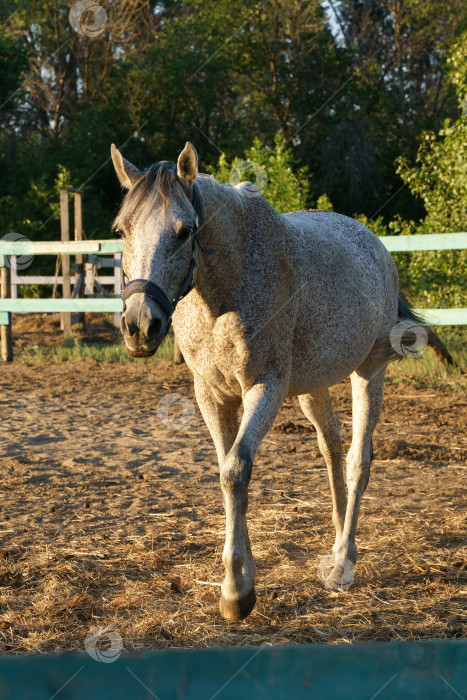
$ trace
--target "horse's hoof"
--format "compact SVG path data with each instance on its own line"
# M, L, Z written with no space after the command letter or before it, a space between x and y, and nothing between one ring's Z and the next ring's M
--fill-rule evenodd
M326 589L336 591L346 591L353 583L355 575L355 564L347 557L343 563L338 563L336 555L332 554L322 557L318 566L318 576Z
M235 622L246 618L251 613L255 606L256 598L254 586L247 595L247 596L239 600L233 600L233 601L225 599L223 595L221 595L219 607L222 617L227 620Z

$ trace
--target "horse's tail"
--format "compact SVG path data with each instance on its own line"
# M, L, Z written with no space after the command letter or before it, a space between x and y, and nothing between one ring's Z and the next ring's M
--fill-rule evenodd
M413 311L413 309L403 294L399 293L398 298L398 322L407 321L411 322L422 327L426 327L428 325L425 319Z
M398 317L396 325L391 329L390 333L380 338L373 347L371 353L372 357L380 359L381 364L389 361L400 360L405 357L418 358L420 357L428 342L428 325L425 319L414 311L404 295L401 293L398 297Z

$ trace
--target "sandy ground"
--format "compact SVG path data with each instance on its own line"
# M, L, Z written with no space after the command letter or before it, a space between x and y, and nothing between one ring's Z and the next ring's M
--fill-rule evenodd
M358 539L360 557L354 587L342 594L323 590L316 573L319 558L329 552L333 539L327 473L313 432L294 399L285 403L257 456L251 486L249 520L253 551L258 565L257 606L250 618L238 624L222 621L217 608L222 577L223 515L214 449L194 400L191 376L186 367L167 362L119 364L80 360L66 363L17 363L2 365L0 379L2 496L0 506L0 652L82 650L86 634L95 627L110 626L122 637L125 648L307 642L458 637L465 635L466 572L465 487L466 476L465 396L449 381L434 387L406 380L387 383L383 414L375 434L375 459L361 512ZM349 444L351 425L350 383L345 382L332 390L346 448ZM185 398L167 411L163 404L173 392Z

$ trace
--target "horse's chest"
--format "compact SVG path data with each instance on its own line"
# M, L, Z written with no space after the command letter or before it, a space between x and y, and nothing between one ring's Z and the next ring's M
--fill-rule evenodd
M216 318L210 317L200 309L192 309L184 314L184 309L180 309L181 313L174 317L174 326L181 350L189 367L211 385L216 386L236 395L242 395L242 391L254 382L261 370L264 355L257 346L248 342L250 331L237 312L228 312Z

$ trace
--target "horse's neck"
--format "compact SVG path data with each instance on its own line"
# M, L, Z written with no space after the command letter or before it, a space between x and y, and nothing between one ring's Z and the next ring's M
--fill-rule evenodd
M248 203L245 198L234 189L220 184L213 179L199 178L198 180L203 207L202 226L199 232L199 240L203 247L214 250L214 255L209 255L198 248L196 253L198 265L196 280L196 287L207 304L215 311L213 307L217 307L233 288L238 287L241 282L244 272L247 235Z

